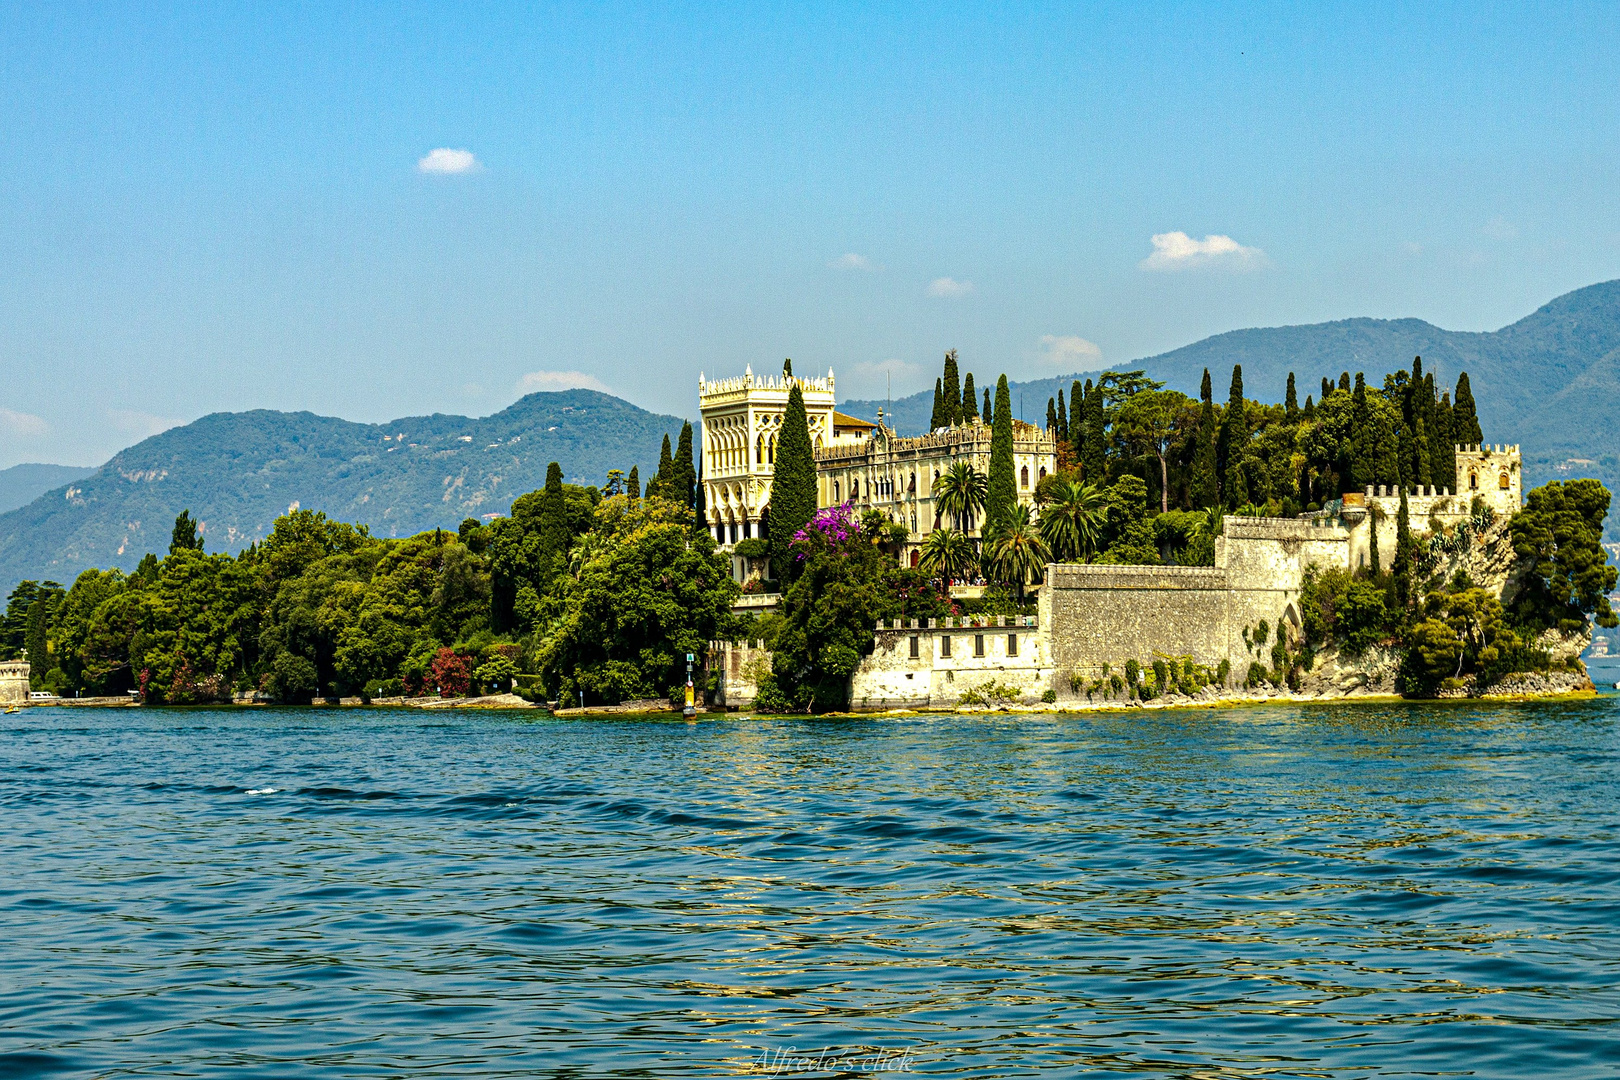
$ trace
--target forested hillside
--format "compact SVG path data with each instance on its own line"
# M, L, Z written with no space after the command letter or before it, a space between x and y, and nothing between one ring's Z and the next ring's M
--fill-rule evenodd
M236 551L267 536L276 517L300 506L369 527L376 536L407 536L434 527L456 528L464 518L506 513L515 498L544 485L548 461L559 461L569 481L600 484L609 469L640 465L648 476L656 467L662 438L678 436L682 419L649 413L617 398L589 390L530 394L499 413L479 419L440 414L373 425L304 413L257 412L213 414L154 436L118 454L92 475L59 488L0 518L0 588L25 578L71 581L87 566L132 570L146 552L165 550L176 514L189 508L210 551Z

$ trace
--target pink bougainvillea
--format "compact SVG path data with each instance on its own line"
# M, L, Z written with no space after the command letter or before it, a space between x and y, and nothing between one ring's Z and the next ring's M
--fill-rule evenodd
M798 561L804 561L812 547L823 546L834 549L861 535L861 528L852 503L848 502L818 510L809 522L793 535L793 545L797 550L795 556Z

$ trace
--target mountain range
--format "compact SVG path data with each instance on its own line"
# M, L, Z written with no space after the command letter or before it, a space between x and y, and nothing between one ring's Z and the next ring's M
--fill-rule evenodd
M184 508L202 520L209 550L236 550L264 536L277 515L299 505L370 526L377 535L401 535L507 512L513 497L542 486L548 462L558 460L571 481L601 483L608 469L640 465L644 480L654 471L662 435L677 436L682 418L648 412L617 398L589 390L531 394L498 413L478 419L440 414L369 425L301 412L216 413L140 442L93 471L29 465L0 472L0 509L36 494L30 502L0 515L0 589L26 577L69 581L87 566L132 568L146 551L166 551L173 518ZM1491 332L1450 332L1418 319L1358 319L1223 333L1163 354L1114 366L1143 369L1173 387L1195 395L1205 367L1211 371L1217 398L1224 401L1233 364L1242 364L1248 397L1281 401L1289 371L1296 373L1299 396L1319 392L1320 378L1364 370L1373 382L1418 356L1448 389L1461 371L1468 370L1486 440L1522 444L1528 487L1551 479L1593 476L1620 491L1620 446L1607 411L1620 402L1620 280L1566 293L1507 327ZM872 419L883 406L886 420L905 435L924 431L932 412L932 390L893 401L848 400L838 406L847 413ZM1031 422L1044 420L1046 399L1095 372L1010 384L1015 409ZM1620 515L1610 514L1609 539L1620 539ZM979 388L993 385L993 373L976 370Z
M206 550L236 551L265 536L277 516L297 507L319 509L336 518L369 525L374 535L400 536L435 527L455 528L463 519L506 513L515 497L543 486L549 461L560 461L570 482L602 484L609 469L639 467L645 479L656 469L662 437L677 438L683 419L648 412L612 396L589 390L529 394L503 411L478 419L441 414L367 425L303 412L216 413L144 440L116 455L97 471L49 491L22 507L0 515L0 586L7 590L22 578L50 578L66 584L87 566L133 568L147 551L166 552L175 516L185 508L201 521Z

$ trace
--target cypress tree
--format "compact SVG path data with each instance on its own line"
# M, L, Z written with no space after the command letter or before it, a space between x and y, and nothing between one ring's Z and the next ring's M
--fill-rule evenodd
M979 416L979 410L973 376L970 372L965 374L963 382L961 401L961 422L970 423Z
M649 497L655 495L665 496L665 486L671 482L672 474L673 458L669 436L666 432L663 437L658 470L647 485L646 493Z
M1219 486L1216 451L1217 424L1213 398L1212 381L1209 371L1206 367L1202 375L1200 391L1201 402L1199 423L1195 435L1196 441L1193 454L1189 487L1189 493L1195 505L1200 508L1214 508L1219 502Z
M1402 489L1414 482L1414 474L1412 470L1414 450L1411 429L1402 424L1397 436L1397 464L1398 468L1396 482Z
M1302 412L1302 416L1305 422L1313 422L1315 415L1315 406L1311 395L1308 395Z
M1299 411L1296 390L1294 372L1288 374L1285 398L1285 418L1289 424L1297 422Z
M1074 450L1074 459L1076 463L1082 463L1084 459L1084 450L1086 417L1085 410L1085 391L1078 380L1073 380L1071 384L1069 399L1069 412L1070 442Z
M1242 470L1243 458L1249 442L1249 432L1244 400L1241 365L1234 365L1229 394L1229 400L1221 420L1217 443L1216 460L1221 483L1221 497L1227 509L1233 510L1248 501L1247 489Z
M694 469L693 499L694 523L699 527L707 530L709 525L706 514L706 494L704 485L700 482L702 458L700 447L697 452L697 459Z
M993 424L993 415L994 411L992 407L990 392L989 388L986 388L983 393L983 398L982 421L987 427Z
M1341 373L1338 384L1338 389L1347 392L1351 391L1351 382L1349 373L1346 371Z
M1065 443L1070 439L1069 426L1065 402L1065 396L1060 390L1056 397L1056 408L1058 428L1057 439Z
M1006 375L1002 374L997 381L986 506L987 533L999 532L1010 516L1018 498L1014 468L1012 417L1010 403L1010 392Z
M1457 489L1456 476L1454 418L1449 392L1442 392L1440 402L1436 409L1435 418L1436 429L1432 442L1437 451L1431 466L1436 483L1455 493Z
M1404 484L1401 488L1397 521L1396 550L1392 566L1398 603L1403 608L1409 604L1411 593L1410 566L1410 530L1408 502L1406 489Z
M1429 441L1427 437L1425 420L1420 410L1416 417L1413 438L1415 456L1414 461L1415 482L1420 488L1429 486L1433 481L1431 466Z
M1056 404L1055 398L1049 397L1046 415L1046 430L1053 435L1054 439L1058 437L1059 428Z
M59 587L53 582L44 582L28 607L26 620L25 647L30 668L30 679L31 689L43 689L43 681L52 664L48 646L48 626L55 596Z
M563 490L563 474L559 464L553 460L548 466L546 479L539 505L538 541L543 571L548 581L555 570L557 563L566 559L569 543L569 531L565 496Z
M1372 575L1377 576L1381 572L1377 522L1377 510L1375 506L1369 508L1368 519L1369 527L1370 567Z
M1106 469L1105 440L1106 436L1105 391L1100 378L1096 385L1088 390L1085 406L1086 420L1084 470L1083 475L1086 481L1100 487L1106 480Z
M795 382L791 388L777 443L769 513L772 566L777 578L785 584L797 575L790 551L793 535L805 526L815 514L817 499L816 476L805 408L799 385Z
M642 494L638 466L632 466L626 481L626 491L630 498L634 500L639 500Z
M942 393L942 404L943 418L947 424L955 424L961 422L961 389L956 352L953 348L945 354Z
M1351 472L1350 481L1353 488L1359 490L1374 482L1373 433L1363 373L1357 372L1352 397L1352 408L1350 428L1351 450Z
M1432 483L1441 484L1439 463L1442 459L1442 449L1438 435L1439 400L1432 371L1425 375L1422 394L1424 429L1428 441L1427 451Z
M930 431L934 431L946 425L942 420L943 410L943 382L942 378L936 378L936 385L934 393L933 407L930 424Z
M1329 378L1323 377L1321 381L1320 398L1325 401L1333 391L1333 384Z
M666 485L666 496L689 508L694 508L693 493L696 477L693 459L693 429L691 423L686 421L680 433L677 449L672 462L670 478Z
M1453 404L1454 426L1454 437L1456 442L1466 445L1477 445L1483 442L1482 432L1478 419L1468 374L1464 372L1459 375Z
M1398 448L1398 441L1387 410L1379 410L1373 418L1373 434L1369 454L1372 464L1372 484L1394 485L1399 482L1400 470Z

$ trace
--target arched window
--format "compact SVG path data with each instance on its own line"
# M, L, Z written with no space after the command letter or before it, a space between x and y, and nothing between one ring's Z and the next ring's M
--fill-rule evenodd
M1029 471L1027 466L1023 466L1020 471L1020 486L1024 488L1029 488Z
M1478 477L1477 472L1471 471L1469 475L1469 484L1470 490L1478 490Z
M767 444L766 453L767 459L767 463L774 464L774 459L775 437L773 435Z
M763 432L757 437L756 444L756 464L763 464L765 455L765 445Z
M1499 475L1499 489L1505 490L1509 488L1510 484L1509 474L1504 471Z
M1039 471L1039 479L1044 480L1048 474L1047 470L1042 466Z
M834 479L833 486L833 502L836 504L841 502L840 491L840 482Z
M909 477L908 488L908 493L915 494L916 488L916 476L915 472L912 472Z

